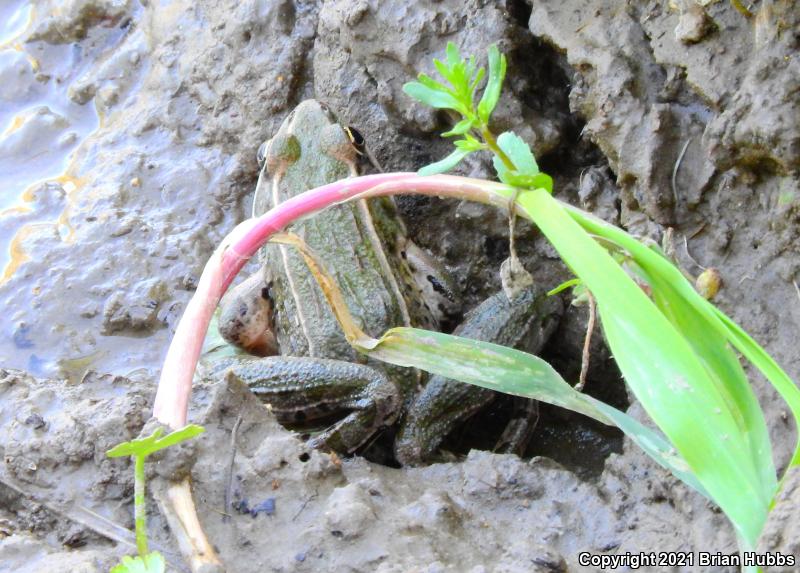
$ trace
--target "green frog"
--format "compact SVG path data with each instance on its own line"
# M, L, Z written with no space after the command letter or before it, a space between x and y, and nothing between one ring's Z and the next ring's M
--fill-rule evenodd
M311 445L348 453L356 450L380 430L396 423L415 401L423 386L420 372L368 360L350 347L324 296L300 255L291 246L270 244L263 249L261 270L229 293L222 301L219 328L226 340L262 358L241 360L229 367L230 373L247 383L270 406L281 423L301 425L334 422L310 441ZM291 230L303 238L335 279L351 312L364 331L377 336L392 326L416 326L436 330L442 317L456 305L449 282L429 256L406 238L405 228L391 197L342 203L294 225ZM313 99L300 103L258 153L262 167L254 199L254 217L306 190L356 175L360 148L353 143L352 132L340 126L328 108ZM493 303L485 302L466 335L482 338L481 322L492 322L483 339L539 347L556 324L561 304L534 289L512 302L496 296ZM397 450L401 463L421 463L439 444L439 437L418 427L437 425L442 417L456 422L475 411L476 404L491 401L491 395L444 406L423 392L416 401L423 411L401 435L404 445ZM443 394L464 392L462 383L437 384ZM505 308L499 320L490 319L495 308ZM430 407L442 410L425 414Z

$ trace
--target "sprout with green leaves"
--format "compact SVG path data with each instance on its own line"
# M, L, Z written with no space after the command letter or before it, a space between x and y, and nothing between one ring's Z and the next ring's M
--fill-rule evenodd
M499 100L507 68L507 58L492 44L488 49L488 79L479 103L475 104L476 91L485 75L484 67L476 68L475 57L471 56L468 61L462 58L456 45L449 41L446 51L446 62L434 59L434 64L441 76L449 83L450 87L422 73L418 76L418 82L409 82L402 87L406 93L415 99L434 108L450 110L463 117L452 129L442 134L443 137L462 136L454 142L456 149L445 158L419 170L419 175L433 175L449 171L472 152L487 150L494 153L494 166L501 181L512 186L523 188L544 188L552 193L552 177L540 172L529 146L518 136L512 132L504 132L495 139L489 125L491 116Z
M157 551L149 552L146 526L145 477L144 461L149 455L192 438L204 432L204 428L194 424L190 424L179 430L172 432L162 438L163 428L157 428L150 436L121 443L114 447L105 454L109 457L134 457L134 498L135 532L137 549L139 556L135 557L125 556L120 563L111 569L111 573L163 573L165 569L165 561L162 555Z

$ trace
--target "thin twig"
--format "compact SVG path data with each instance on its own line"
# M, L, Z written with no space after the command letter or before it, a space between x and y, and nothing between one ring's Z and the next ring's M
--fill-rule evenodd
M292 518L292 521L295 521L296 519L302 512L310 501L318 497L318 493L316 490L315 493L305 499L301 506Z
M223 520L231 518L229 512L231 507L233 492L233 471L237 446L237 435L239 427L242 421L242 414L240 413L237 418L231 431L230 448L230 453L226 473L226 483L224 499Z
M673 168L671 180L671 185L676 209L679 203L679 199L677 187L677 175L681 164L688 147L691 142L693 138L691 136L685 143L679 155Z
M509 235L509 247L510 257L514 260L518 260L518 259L515 247L515 236L516 208L516 202L521 189L515 189L514 195L509 202L508 213Z
M799 299L800 299L800 287L798 287L798 284L796 280L794 280L792 281L796 291Z
M685 252L688 258L699 268L705 271L707 268L700 264L691 254L689 250L687 237L684 235L683 237Z
M587 328L582 355L581 366L581 370L578 384L574 387L577 391L581 392L584 388L588 372L590 357L590 346L596 318L596 302L594 296L587 290L589 306L589 312Z

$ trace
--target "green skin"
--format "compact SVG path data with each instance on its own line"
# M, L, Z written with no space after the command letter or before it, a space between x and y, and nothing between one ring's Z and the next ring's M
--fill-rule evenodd
M289 356L246 359L224 365L231 375L247 383L271 407L281 423L318 423L346 415L312 440L312 446L324 446L342 452L352 452L385 427L393 425L413 401L420 408L403 423L396 450L399 461L410 464L423 462L433 454L448 430L491 400L495 394L454 382L436 383L436 397L427 388L415 401L421 381L418 371L368 361L348 344L315 279L298 253L287 245L268 245L262 253L262 272L246 280L223 300L219 324L221 333L230 342L260 356L280 352ZM341 204L293 226L291 230L302 237L334 277L349 309L364 331L378 336L390 327L403 325L437 329L440 311L449 305L447 283L421 251L405 239L405 229L391 198ZM344 130L324 105L310 99L300 104L258 153L264 161L254 200L254 215L309 189L356 175L357 152ZM561 305L532 290L509 303L506 297L489 299L462 330L466 336L538 350L555 325ZM511 430L510 447L516 449L527 436L525 429ZM514 420L517 429L526 426Z

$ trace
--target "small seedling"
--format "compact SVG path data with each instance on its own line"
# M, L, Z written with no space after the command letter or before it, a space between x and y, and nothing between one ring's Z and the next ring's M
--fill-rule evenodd
M407 94L421 102L437 109L445 109L459 114L462 118L451 130L443 133L442 137L463 136L454 142L456 149L447 157L419 170L419 175L432 175L447 172L472 152L487 150L494 154L493 163L501 182L520 188L543 188L552 193L552 177L540 172L531 150L521 138L512 132L504 132L496 138L490 129L489 121L499 99L507 67L507 60L494 44L488 48L489 76L480 101L475 105L476 90L485 74L484 67L476 68L474 55L468 61L462 59L457 47L451 41L446 48L446 62L434 60L434 65L450 87L422 73L418 77L419 82L409 82L402 87Z
M105 453L109 458L134 456L134 499L135 533L138 556L134 557L127 556L123 557L121 563L111 569L111 573L163 573L165 569L165 561L162 555L157 551L149 552L146 527L145 477L144 462L148 456L158 451L177 444L196 436L204 432L204 428L198 425L191 424L162 438L163 428L157 428L150 436L121 443Z

